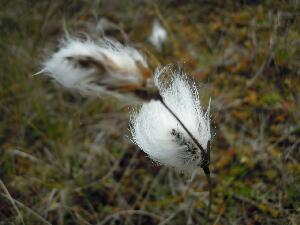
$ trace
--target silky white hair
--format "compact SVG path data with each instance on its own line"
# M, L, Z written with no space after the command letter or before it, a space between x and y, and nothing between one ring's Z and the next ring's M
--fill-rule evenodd
M160 101L153 100L148 103L144 103L139 111L132 113L130 128L132 135L133 142L137 144L146 154L156 162L176 169L183 172L191 172L200 164L203 159L200 149L196 146L192 139L174 117L163 105ZM205 114L200 103L199 95L195 84L190 82L185 74L173 72L170 82L164 81L163 75L168 68L164 69L156 72L155 77L155 83L160 91L162 97L165 103L176 115L206 151L208 142L211 139L209 114L210 110L210 103Z
M143 73L149 73L147 62L142 54L133 47L125 46L118 42L107 38L101 39L97 41L93 41L89 39L83 41L78 39L68 38L63 40L58 51L43 63L44 68L38 73L45 73L66 88L78 91L86 95L97 96L110 95L124 100L125 93L120 93L130 87L132 88L141 86L148 82L149 76L148 77ZM126 97L131 94L129 90Z

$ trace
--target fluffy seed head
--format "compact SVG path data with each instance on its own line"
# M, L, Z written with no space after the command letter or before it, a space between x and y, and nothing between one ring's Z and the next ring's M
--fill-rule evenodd
M167 32L157 20L155 20L153 24L151 33L149 37L149 40L152 45L159 51L161 51L163 46L163 45L167 39Z
M143 104L140 110L132 114L131 121L131 125L130 129L135 143L156 162L176 169L185 172L191 172L204 160L200 150L179 123L163 105L158 101L153 101ZM173 73L171 81L167 82L162 77L165 71L157 71L155 77L155 82L160 91L162 97L167 106L173 111L190 132L197 140L206 151L207 145L211 137L210 130L209 111L210 105L205 114L200 103L199 95L195 84L190 84L185 74L177 73Z
M75 90L87 95L97 96L110 95L123 99L127 94L127 98L135 90L143 89L152 79L151 72L144 57L135 49L131 47L122 45L121 43L108 39L102 39L97 41L87 40L83 41L69 38L63 41L58 51L52 55L49 59L44 62L44 69L40 72L45 72L63 86L67 88Z

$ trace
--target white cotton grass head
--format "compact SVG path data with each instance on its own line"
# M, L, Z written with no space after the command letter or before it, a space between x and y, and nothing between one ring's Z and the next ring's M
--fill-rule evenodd
M152 79L150 70L145 59L141 53L133 47L125 46L116 41L106 38L95 41L88 39L83 41L78 39L68 38L61 42L59 50L43 63L44 67L40 73L45 73L66 88L81 92L86 95L97 96L103 96L107 95L116 97L122 99L126 98L131 95L131 91L145 86Z
M167 39L167 32L163 26L156 20L153 23L152 28L151 35L150 33L149 39L150 43L159 51L162 51L163 46Z
M133 141L151 158L156 162L160 164L175 168L176 170L184 172L192 172L204 160L200 150L183 128L168 110L158 101L153 100L148 103L143 104L141 108L138 112L134 112L131 117L131 124L130 128ZM195 84L191 84L185 74L173 72L170 82L163 81L163 75L166 69L156 72L155 78L162 97L167 106L173 111L189 131L207 152L208 142L211 138L209 113L210 105L205 113L203 110L200 101L198 92Z

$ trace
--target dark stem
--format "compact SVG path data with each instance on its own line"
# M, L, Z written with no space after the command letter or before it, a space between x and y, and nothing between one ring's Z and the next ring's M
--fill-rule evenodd
M209 202L205 218L205 223L203 224L207 224L209 219L210 214L212 206L212 185L210 173L208 165L205 167L203 167L203 170L206 176L207 182L208 182L209 196Z
M169 111L178 122L191 138L193 141L201 151L201 153L204 159L204 162L200 164L200 166L203 170L206 176L207 182L208 182L209 196L209 202L205 218L205 223L203 224L207 224L210 215L212 204L212 185L209 167L210 159L210 141L208 141L207 146L207 153L201 145L197 140L190 132L182 122L177 116L166 104L161 96L159 96L158 100L162 103L165 108Z
M163 104L163 105L174 117L178 122L191 138L193 141L201 151L203 155L207 155L206 151L204 149L201 145L197 140L190 132L177 116L166 104L160 95L159 101Z

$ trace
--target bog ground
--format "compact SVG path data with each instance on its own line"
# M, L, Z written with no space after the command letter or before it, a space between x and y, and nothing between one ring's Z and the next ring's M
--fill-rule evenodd
M57 224L61 225L156 224L203 224L208 197L206 180L200 168L193 180L164 167L156 165L130 141L128 126L130 108L111 98L91 99L65 90L43 75L31 76L41 69L41 62L55 50L67 31L70 35L99 37L103 34L99 28L100 21L104 18L116 27L106 31L106 35L130 44L141 50L153 67L174 63L197 80L204 105L212 98L212 127L213 131L211 168L213 181L214 201L209 223L217 225L241 224L252 225L264 224L287 225L300 224L300 78L300 1L252 1L248 0L230 1L160 1L155 4L151 1L82 1L44 1L0 0L0 220L0 224ZM152 24L156 18L168 31L168 39L161 52L152 47L148 39Z

